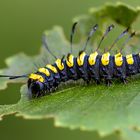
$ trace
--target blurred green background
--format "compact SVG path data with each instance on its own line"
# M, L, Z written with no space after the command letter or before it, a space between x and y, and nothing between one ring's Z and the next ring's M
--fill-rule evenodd
M72 18L78 15L85 14L87 13L90 7L102 6L105 2L116 2L116 0L72 0L71 1L65 0L6 0L4 1L0 0L0 61L0 69L6 66L4 62L6 58L19 52L24 52L29 55L33 55L38 53L41 45L41 38L43 31L47 29L51 29L54 25L58 25L62 26L67 37L68 37L72 22ZM14 140L18 139L22 140L27 139L35 139L33 140L42 139L55 139L60 140L69 139L67 140L73 139L80 140L89 139L87 140L96 139L96 140L100 139L99 136L96 132L87 132L76 130L71 130L63 128L58 128L54 127L52 119L48 120L25 120L21 118L17 118L13 116L9 116L4 118L4 120L0 122L0 139L5 140L14 139ZM8 104L15 103L20 99L19 91L21 84L11 84L5 91L1 91L0 96L0 104ZM140 0L121 0L133 6L137 6L140 5ZM114 134L115 139L109 136L104 139L108 140L111 139L115 140L120 139Z

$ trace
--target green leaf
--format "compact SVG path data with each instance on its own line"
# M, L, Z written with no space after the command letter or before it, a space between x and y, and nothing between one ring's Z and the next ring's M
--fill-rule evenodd
M130 6L123 3L118 2L118 3L114 5L114 4L109 3L100 7L94 8L96 7L94 7L90 9L88 14L82 15L75 18L74 17L74 21L79 21L80 23L81 29L81 33L86 34L89 27L94 26L92 25L98 23L100 27L99 30L102 32L104 29L106 25L113 23L116 25L116 24L126 27L124 28L131 27L133 24L137 19L140 13L140 7L138 7L134 8Z
M0 70L0 75L18 75L29 74L36 71L38 67L44 66L45 64L54 62L51 55L47 52L45 48L42 47L41 50L40 54L36 56L31 56L33 57L28 56L23 53L21 53L6 59L6 63L8 67L8 68ZM69 50L68 43L65 38L62 29L59 27L57 26L53 28L54 29L50 31L46 31L45 33L47 36L48 45L49 45L51 50L56 53L54 54L59 57L62 57L62 54L66 54L68 51ZM8 78L1 78L0 83L0 89L4 89L6 88L8 83L26 82L25 81L24 79L9 80ZM58 42L57 44L55 43Z
M105 6L98 10L94 8L91 8L90 11L91 15L93 16L97 15L95 16L99 17L99 14L102 18L100 19L104 20L108 20L105 18L109 18L119 24L125 27L130 27L134 22L137 18L140 13L140 7L138 7L134 8L125 4L121 3L117 3L116 5L110 4L106 4Z
M124 132L121 138L123 140L133 140L131 139L135 140L139 140L140 138L140 131L136 130L137 131L133 131L129 129L124 129L124 131L122 132Z
M72 83L67 85L63 84L61 86L52 96L45 96L38 99L28 100L28 91L26 85L21 88L21 98L19 102L15 104L9 105L0 105L0 114L1 120L4 115L14 114L17 116L21 116L27 119L39 119L54 118L55 126L68 127L72 129L80 128L81 130L98 131L99 134L103 136L116 132L121 131L122 138L126 138L125 134L131 131L129 134L135 135L135 128L140 129L140 113L139 109L140 99L140 93L139 88L140 82L139 78L135 77L129 80L131 81L126 85L121 84L116 81L111 87L107 87L104 85L96 85L93 83L88 85L84 85L84 83L77 82L76 84ZM110 5L97 10L95 15L95 11L91 10L91 15L85 16L85 22L81 20L80 23L85 28L80 28L87 32L88 31L85 25L89 20L99 21L101 25L107 25L110 21L109 19L113 20L118 23L116 16L120 18L119 24L126 26L131 25L137 17L139 12L138 11L127 6L123 5L112 6ZM24 54L19 54L7 59L6 63L8 67L7 69L0 70L0 74L5 74L18 75L23 74L30 73L35 71L34 63L40 66L44 66L45 64L54 62L53 58L51 57L49 53L42 48L41 53L36 56L30 57ZM66 54L70 51L69 44L64 35L62 28L58 27L54 27L51 31L46 31L47 38L49 47L56 56L62 57L62 54ZM5 89L8 82L24 82L24 80L14 80L14 81L2 78L0 82L0 89ZM114 17L112 12L117 13L117 9L118 10L123 10L125 17L121 16L121 18L118 13ZM131 16L129 21L124 21L129 12ZM80 44L74 46L74 50L80 50L78 46L84 46ZM104 13L108 19L105 20L100 17ZM138 132L136 137L140 137L139 136ZM90 17L94 17L93 19Z
M31 72L32 69L33 71L34 67L33 62L30 57L29 57L26 55L22 53L19 54L14 56L7 59L6 58L6 63L8 67L9 68L0 70L0 74L9 75L18 75L25 74ZM7 83L12 82L19 82L19 79L18 81L16 80L10 80L6 78L1 78L0 83L0 89L5 89L7 87ZM22 80L20 79L20 81L24 81Z
M124 128L128 128L132 126L139 127L140 125L139 103L140 97L139 86L140 80L132 80L129 85L117 84L109 88L103 85L98 86L92 85L85 86L79 85L60 90L51 96L46 96L39 99L29 100L27 97L27 89L25 85L21 91L21 100L17 104L10 106L2 106L0 109L0 114L16 113L16 116L21 116L25 118L32 119L55 118L55 125L58 126L69 127L72 129L79 128L83 130L97 130L101 135L105 135L113 132L114 131L120 131L124 129Z

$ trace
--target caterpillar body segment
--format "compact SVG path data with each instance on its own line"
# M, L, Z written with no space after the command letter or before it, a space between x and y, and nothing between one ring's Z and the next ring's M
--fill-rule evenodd
M43 83L40 79L36 80L35 80L30 76L29 75L28 86L29 90L32 97L36 97L41 96L45 94L49 94L56 89L61 82L65 82L69 80L77 80L82 79L86 82L88 83L92 80L94 80L98 85L103 79L107 85L110 86L112 82L112 80L116 78L121 80L123 83L127 83L126 82L127 77L136 74L140 72L140 55L138 54L132 54L124 56L123 56L121 52L123 48L121 46L120 52L116 54L113 57L110 53L110 50L114 47L118 40L128 33L128 28L121 33L116 39L108 50L108 51L103 53L102 55L98 54L98 50L102 43L104 39L108 34L114 27L114 25L110 25L106 30L103 35L95 52L94 52L89 55L86 54L86 48L89 41L91 37L96 31L98 27L98 24L94 25L89 33L85 44L82 51L80 51L78 56L74 57L72 53L72 47L73 37L77 23L73 23L72 29L70 37L71 46L71 50L68 54L65 60L63 59L58 59L53 53L53 55L56 60L54 64L50 65L50 67L45 67L50 73L50 77L49 75L48 77L44 70L44 72L37 72L36 74L43 77L44 78L44 82ZM125 45L135 34L135 32L132 32L126 40L123 45ZM46 42L45 41L46 49L51 53L52 53L49 49ZM34 86L33 82L37 83L35 82L37 81L38 86ZM52 70L52 67L57 70L57 72ZM38 87L38 89L35 88Z
M100 83L103 78L107 85L110 85L113 79L118 78L123 82L125 83L128 76L134 75L140 72L140 58L139 54L133 54L125 56L123 56L120 53L113 56L109 54L106 53L102 55L97 54L97 56L92 55L88 55L84 52L81 52L77 58L72 57L74 59L70 61L73 62L73 66L71 67L67 61L69 61L67 59L62 61L63 66L65 67L61 70L58 65L57 66L55 62L52 66L56 68L57 69L57 73L55 73L50 69L46 67L43 69L47 69L50 73L50 76L46 75L45 71L39 72L41 71L39 71L34 74L33 73L29 76L28 85L29 90L34 98L35 97L36 97L48 94L56 89L61 82L65 82L69 80L77 80L82 78L84 81L88 82L93 79L98 83ZM120 55L121 59L117 60L116 55ZM96 61L92 65L91 61ZM121 65L120 66L119 61L121 61ZM134 63L129 63L132 62ZM41 79L43 78L44 80Z
M77 23L77 22L73 24L70 36L70 51L67 55L65 60L64 56L61 58L57 58L49 48L47 44L47 40L44 34L42 40L43 41L43 45L46 49L53 57L55 60L53 64L47 64L43 67L38 69L37 72L25 75L18 76L0 75L0 77L9 77L9 79L24 78L28 78L27 87L28 85L29 94L30 98L35 98L50 94L51 92L55 91L60 84L60 83L65 82L72 80L76 81L77 80L82 79L87 83L88 83L92 80L93 80L98 84L100 84L103 80L109 87L114 79L119 79L124 83L126 83L128 77L135 74L140 73L140 53L136 54L131 54L124 56L122 55L122 51L123 47L121 46L120 50L117 54L113 55L110 54L111 49L114 47L118 40L128 33L128 28L121 33L116 39L110 47L102 54L97 53L99 48L100 48L101 44L110 31L114 28L114 25L110 25L106 30L103 35L95 51L88 55L86 53L86 48L88 43L90 39L94 34L98 28L98 24L94 25L89 33L85 44L84 45L83 50L80 51L77 57L74 56L72 52L73 35L74 35ZM131 33L123 44L123 46L135 35L134 31L133 33Z

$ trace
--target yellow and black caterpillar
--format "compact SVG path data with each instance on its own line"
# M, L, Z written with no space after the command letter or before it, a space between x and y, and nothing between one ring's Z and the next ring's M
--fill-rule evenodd
M69 80L75 80L82 79L88 83L92 80L96 80L94 81L98 84L100 84L103 79L107 85L111 85L113 79L117 78L119 79L124 83L126 83L127 77L133 75L134 75L140 72L140 54L131 54L124 56L122 54L122 49L121 47L120 51L113 56L109 53L110 51L118 40L128 33L128 29L124 30L118 37L107 51L105 51L102 55L98 54L98 50L103 40L106 36L114 27L114 25L110 25L106 30L104 34L101 39L97 48L94 52L89 55L86 54L86 47L91 37L95 32L98 28L97 24L92 28L88 35L87 40L84 46L83 50L80 51L77 57L74 57L72 53L72 49L73 37L77 23L78 22L74 23L72 27L70 39L71 47L71 52L67 54L67 56L65 60L63 56L61 59L60 59L55 56L49 49L47 45L46 37L44 35L43 38L43 43L48 52L57 60L52 64L47 64L45 67L39 68L37 72L29 74L30 75L13 76L5 75L0 75L0 77L9 77L9 79L13 79L25 77L29 79L27 83L30 97L34 98L35 97L39 97L48 94L52 93L51 92L56 90L58 86L61 82L65 82ZM129 40L131 38L135 35L135 31L128 36L128 37L122 46L124 46Z

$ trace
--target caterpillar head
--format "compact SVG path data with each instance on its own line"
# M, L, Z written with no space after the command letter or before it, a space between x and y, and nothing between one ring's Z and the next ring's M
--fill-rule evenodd
M44 83L42 82L44 82L44 78L40 75L35 74L31 74L29 77L28 84L29 98L32 98L39 97L45 94L44 93L46 87Z
M32 98L34 98L39 97L44 95L45 87L44 83L40 82L41 81L37 81L30 79L28 81L28 91L30 100Z

